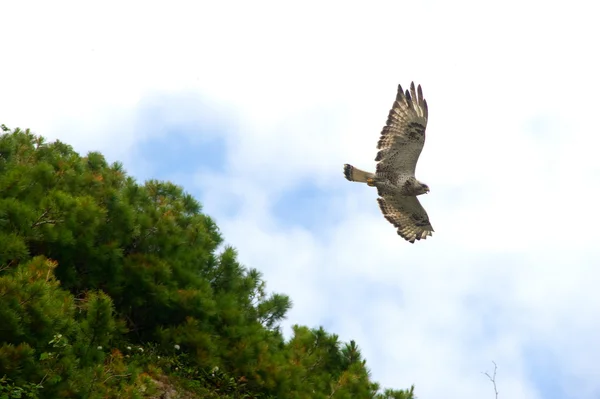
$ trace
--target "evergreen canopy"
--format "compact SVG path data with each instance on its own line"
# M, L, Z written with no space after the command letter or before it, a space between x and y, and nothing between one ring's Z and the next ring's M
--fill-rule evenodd
M212 219L203 213L197 200L172 183L151 180L141 185L125 173L120 163L109 165L101 154L93 151L83 158L61 141L50 143L28 131L3 127L0 139L0 398L27 397L53 398L158 397L173 389L182 397L243 398L413 398L413 389L380 392L378 384L371 381L366 365L355 342L340 343L337 336L321 329L294 326L292 338L285 340L278 326L292 305L288 296L281 294L267 294L260 272L239 265L234 248L222 246L224 240Z

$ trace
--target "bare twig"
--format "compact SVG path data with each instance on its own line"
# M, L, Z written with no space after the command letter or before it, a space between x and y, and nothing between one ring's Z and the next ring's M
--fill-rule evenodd
M56 219L54 220L46 220L35 222L31 227L31 228L35 228L41 226L41 225L50 224L54 225L62 222L64 221L60 219Z
M32 225L31 228L33 228L37 227L44 218L48 216L49 212L49 209L45 209L44 211L39 217Z
M39 217L31 226L32 229L46 224L52 224L54 225L58 223L62 223L64 221L62 220L56 219L52 220L46 218L50 216L50 209L45 209L44 211Z
M490 375L488 372L482 373L488 377L488 378L493 384L495 395L495 399L498 399L498 392L496 382L496 378L497 366L495 362L493 360L492 362L494 365L494 370L493 375Z
M117 375L112 375L105 379L103 383L104 384L109 380L112 378L129 377L131 376L131 373L127 374Z

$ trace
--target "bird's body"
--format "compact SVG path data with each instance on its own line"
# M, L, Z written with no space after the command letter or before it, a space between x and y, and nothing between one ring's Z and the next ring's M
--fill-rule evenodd
M398 85L398 93L380 137L377 147L379 150L375 159L378 162L375 173L366 172L348 164L344 164L344 175L349 181L361 182L377 188L379 197L378 201L380 208L386 219L396 227L399 235L412 243L416 240L425 239L434 231L429 221L428 215L416 197L429 192L429 187L415 178L416 165L424 145L428 113L427 104L423 97L420 85L416 91L413 83L411 83L411 91L403 92L402 87Z

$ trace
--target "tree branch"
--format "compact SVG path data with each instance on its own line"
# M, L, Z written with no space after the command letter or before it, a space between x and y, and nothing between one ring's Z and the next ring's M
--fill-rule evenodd
M57 220L59 219L54 220L44 219L48 217L50 213L50 209L46 209L40 216L31 226L32 229L40 226L46 224L54 224L61 223L64 221L62 220Z
M495 399L498 399L498 392L496 382L496 378L497 366L495 362L493 360L492 362L494 365L494 370L493 375L490 375L488 372L482 373L488 377L488 378L493 384L495 395Z

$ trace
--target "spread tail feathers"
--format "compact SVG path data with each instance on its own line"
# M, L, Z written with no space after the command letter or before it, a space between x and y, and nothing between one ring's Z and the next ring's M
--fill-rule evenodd
M347 180L356 182L360 182L367 183L367 179L371 179L376 176L372 173L367 172L345 163L344 168L344 174Z

